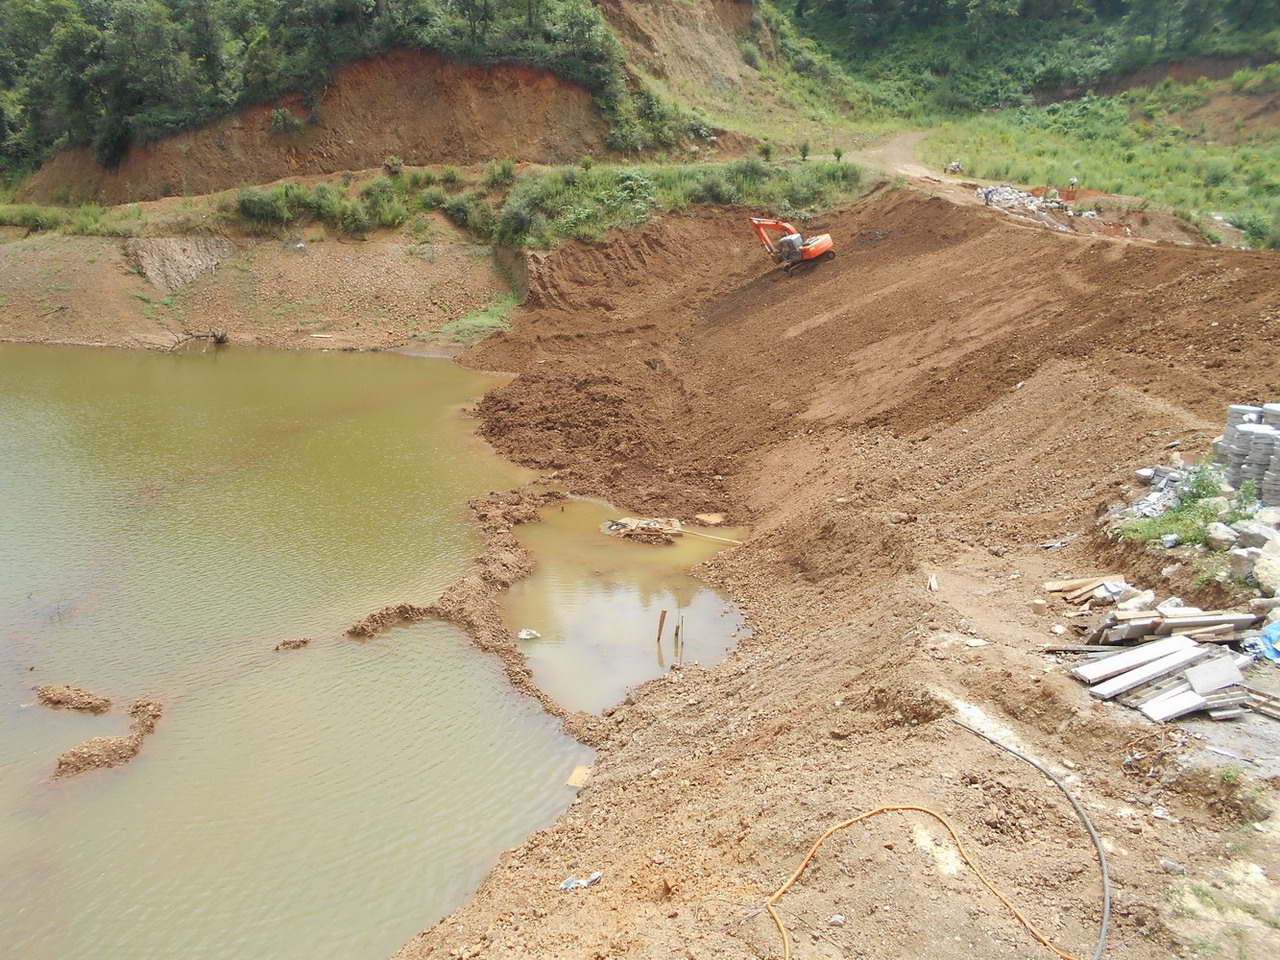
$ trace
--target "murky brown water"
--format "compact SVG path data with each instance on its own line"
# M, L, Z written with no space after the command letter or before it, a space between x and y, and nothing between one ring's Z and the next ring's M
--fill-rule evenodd
M456 409L490 382L448 363L411 357L232 350L174 355L0 344L0 956L13 960L64 959L383 957L466 898L499 852L554 819L574 796L564 778L590 755L528 701L510 694L498 669L452 628L435 622L403 627L363 645L340 635L353 618L393 601L430 601L461 572L480 545L466 518L465 498L523 480L472 436ZM125 732L124 704L146 693L169 704L164 718L133 764L54 783L48 780L59 754L88 737ZM100 718L34 706L33 686L50 682L78 683L120 704ZM315 641L304 651L274 654L275 643L304 635Z
M533 629L542 637L522 643L537 684L567 707L598 712L624 698L627 689L659 675L677 660L711 665L721 660L746 630L740 610L705 584L682 572L722 550L725 545L687 535L664 547L624 541L598 532L602 522L621 516L618 510L596 501L572 500L543 510L544 522L517 528L517 534L539 560L533 575L513 585L504 603L507 624L512 630ZM743 531L716 528L704 532L735 539ZM676 645L675 628L682 623L682 642ZM665 610L661 640L657 627Z

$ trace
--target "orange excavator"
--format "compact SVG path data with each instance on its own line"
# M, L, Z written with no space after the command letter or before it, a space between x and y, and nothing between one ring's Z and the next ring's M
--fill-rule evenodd
M806 239L789 223L774 219L748 218L762 244L776 262L783 264L783 270L789 274L800 264L821 260L832 260L835 256L832 239L829 234L821 234ZM775 243L770 240L769 232L783 234Z

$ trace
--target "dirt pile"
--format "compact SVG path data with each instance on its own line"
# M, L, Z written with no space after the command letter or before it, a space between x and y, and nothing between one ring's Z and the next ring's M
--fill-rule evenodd
M689 517L712 506L754 525L750 543L719 556L704 573L747 606L756 633L715 669L683 668L645 685L605 715L607 734L594 775L567 816L502 857L474 901L406 946L401 958L522 956L755 957L779 953L777 932L758 909L827 826L883 804L923 804L950 817L985 873L1064 949L1087 956L1097 936L1100 912L1093 847L1066 802L1037 772L947 720L957 715L1050 764L1087 806L1109 845L1115 895L1111 955L1163 959L1181 948L1167 925L1168 858L1208 883L1227 842L1222 820L1253 814L1219 796L1222 776L1197 785L1181 747L1157 763L1139 763L1152 728L1089 698L1038 650L1065 611L1055 599L1046 615L1029 609L1041 581L1101 570L1090 536L1047 551L1038 543L1092 530L1098 508L1121 493L1133 470L1169 453L1205 454L1227 402L1270 397L1280 336L1280 259L1273 256L1056 234L983 209L902 191L883 193L808 229L833 233L838 259L790 279L762 263L743 210L664 220L596 247L569 246L531 266L531 296L509 332L467 355L478 366L522 371L481 406L485 433L502 452L639 514ZM1027 956L1028 934L961 864L936 822L880 817L831 841L782 904L800 957ZM1262 869L1280 869L1277 844L1260 840L1244 854ZM603 881L586 891L559 893L559 881L601 870ZM1259 953L1267 933L1237 931Z
M99 696L89 691L63 684L43 685L36 690L38 703L56 709L68 709L96 714L107 712L111 706L111 699Z
M277 103L250 108L195 130L131 149L116 170L99 168L88 147L74 147L55 156L23 187L19 198L26 201L72 200L116 204L171 196L209 193L239 185L377 167L389 156L398 156L405 164L467 163L505 157L534 162L572 162L587 154L600 154L607 126L588 92L549 73L522 66L472 67L408 50L350 64L336 71L313 115L298 93L279 100L298 120L308 121L298 134L273 131L270 116Z
M54 778L59 779L77 775L94 769L114 767L127 763L136 757L141 749L145 738L153 733L163 714L164 705L148 696L133 702L128 711L132 721L129 735L117 737L95 737L68 751L59 758Z

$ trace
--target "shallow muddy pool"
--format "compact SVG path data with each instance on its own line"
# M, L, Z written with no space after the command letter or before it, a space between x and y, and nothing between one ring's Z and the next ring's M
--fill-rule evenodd
M352 620L391 601L430 601L464 569L481 544L467 521L465 498L526 479L476 440L456 410L492 382L445 362L391 355L262 352L238 349L172 355L0 344L0 928L0 955L9 959L384 957L469 895L497 854L555 818L575 795L563 780L591 755L528 701L509 692L500 670L447 624L426 623L398 628L364 644L341 635ZM167 713L132 764L53 782L57 756L89 737L123 734L128 702L145 694L165 702ZM42 683L73 683L114 699L113 711L97 718L35 706L32 689ZM277 642L312 637L305 650L274 653Z
M534 574L514 585L504 600L504 616L512 631L533 630L541 637L521 642L537 684L565 707L598 712L624 698L627 689L665 672L673 662L697 662L708 667L720 661L746 631L741 611L711 588L684 572L725 548L725 544L687 534L669 545L651 545L623 540L599 532L603 522L620 517L618 510L597 501L573 499L543 509L543 522L517 527L516 534L538 559ZM712 536L738 538L743 531L719 528L702 531Z

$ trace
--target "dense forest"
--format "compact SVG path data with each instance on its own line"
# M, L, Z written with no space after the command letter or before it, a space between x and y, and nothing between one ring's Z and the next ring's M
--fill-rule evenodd
M900 115L933 115L1030 104L1039 96L1061 90L1084 90L1147 64L1196 55L1260 55L1260 61L1280 55L1280 0L792 0L787 5L796 29L853 76L871 98Z
M548 69L591 90L610 119L615 147L634 149L671 142L674 112L654 97L627 86L621 46L592 0L4 0L0 0L0 172L28 170L51 152L71 143L89 143L104 166L118 162L128 147L198 124L248 103L264 103L286 91L303 91L317 121L326 80L336 65L393 47L424 49L472 63L525 63ZM1030 104L1037 90L1087 85L1140 64L1195 53L1280 53L1280 0L781 0L755 0L754 37L744 37L744 56L758 58L763 48L781 69L844 92L843 102L902 117L936 117L987 108ZM298 122L281 111L281 124Z

